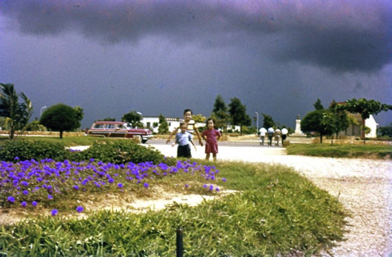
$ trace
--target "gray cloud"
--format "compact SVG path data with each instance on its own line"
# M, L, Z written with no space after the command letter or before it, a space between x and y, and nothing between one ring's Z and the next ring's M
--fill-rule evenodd
M81 33L86 37L99 40L104 44L114 44L124 42L139 43L141 39L150 36L163 37L179 45L188 44L196 44L203 47L217 47L237 45L249 51L283 62L292 61L323 67L339 72L376 72L392 61L392 38L391 25L392 2L388 0L366 1L357 0L345 1L242 1L238 0L226 1L203 0L197 1L172 0L140 1L108 1L104 0L92 1L63 1L41 0L35 1L13 0L3 0L0 4L0 10L5 16L18 21L20 32L36 35L57 35L72 31Z

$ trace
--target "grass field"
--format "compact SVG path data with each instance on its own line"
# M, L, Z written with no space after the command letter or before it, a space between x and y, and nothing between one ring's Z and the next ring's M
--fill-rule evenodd
M162 256L174 256L176 251L176 231L180 226L184 231L184 256L271 256L303 253L308 256L328 249L344 238L345 218L348 214L338 200L286 166L233 162L222 162L214 163L197 160L181 160L174 166L147 163L137 164L130 163L120 164L103 163L92 159L81 162L48 160L21 161L14 164L2 162L0 169L0 205L3 212L27 213L30 218L14 224L2 225L0 233L0 256ZM158 198L162 190L166 192L215 196L215 200L203 202L195 207L175 203L160 211L150 211L146 213L100 210L93 206L103 206L114 199L118 203L142 199ZM64 138L65 145L88 145L88 141ZM236 194L224 195L225 190L236 190Z
M392 159L392 145L356 145L338 144L334 145L326 144L291 144L286 147L288 155L297 155L316 156L325 157L348 158L361 158L384 159Z

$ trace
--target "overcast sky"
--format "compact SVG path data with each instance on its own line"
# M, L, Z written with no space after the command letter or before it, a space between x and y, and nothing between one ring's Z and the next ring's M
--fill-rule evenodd
M195 114L210 115L217 95L221 95L228 105L232 97L237 97L246 105L248 114L253 117L262 113L272 116L275 121L294 128L297 115L303 116L314 109L313 104L319 97L326 108L332 100L339 101L364 97L392 105L392 0L299 0L295 1L279 0L252 1L240 0L67 0L0 0L0 83L14 83L16 91L25 93L31 100L35 109L33 117L39 117L41 108L59 103L82 107L85 114L81 128L89 127L94 120L112 117L119 120L126 113L133 110L141 112L145 116L181 117L185 108L192 108ZM384 112L375 117L380 126L392 123L392 112Z

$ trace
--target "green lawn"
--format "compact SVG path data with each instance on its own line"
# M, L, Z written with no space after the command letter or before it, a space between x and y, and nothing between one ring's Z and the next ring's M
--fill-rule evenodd
M301 252L308 256L330 248L344 239L345 218L349 215L337 199L288 167L278 165L252 164L237 162L207 162L200 160L182 160L174 166L156 165L147 162L143 164L112 164L90 159L83 162L43 160L18 162L14 164L2 162L0 169L0 205L3 212L28 212L30 218L14 224L0 226L0 256L176 256L176 230L181 227L184 231L184 256L267 256L286 255ZM161 190L178 193L216 196L215 200L203 202L195 207L175 203L164 210L144 213L105 211L93 208L95 202L97 206L116 198L118 203L140 199L159 198ZM222 192L231 189L238 193L223 196ZM27 203L26 207L22 207L23 202ZM36 200L37 206L31 204ZM82 214L87 216L80 220Z
M286 148L289 155L300 155L313 156L343 158L362 158L385 159L392 159L392 145L346 145L314 144L291 144Z

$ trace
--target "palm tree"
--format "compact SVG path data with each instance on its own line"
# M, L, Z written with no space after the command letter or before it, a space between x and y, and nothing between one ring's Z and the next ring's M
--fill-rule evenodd
M33 110L32 104L29 98L22 92L18 94L16 92L13 84L6 84L0 83L0 116L5 117L5 128L9 130L9 138L14 140L15 131L20 130L24 128L28 122L32 114ZM22 98L23 102L19 104L19 96Z

